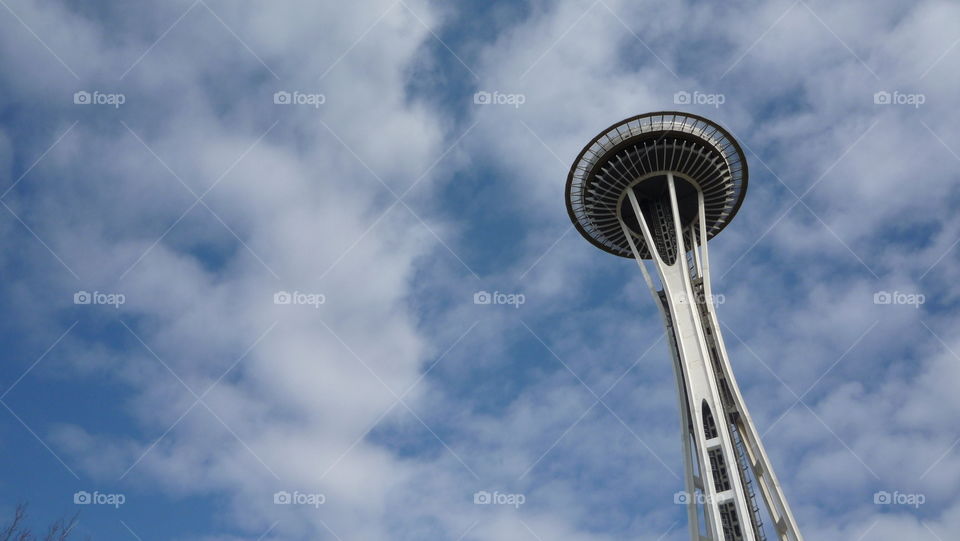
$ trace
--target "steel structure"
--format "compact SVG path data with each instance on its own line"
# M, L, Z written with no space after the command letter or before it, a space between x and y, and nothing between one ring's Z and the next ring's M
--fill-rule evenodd
M765 541L768 533L783 541L803 540L734 377L717 320L710 281L707 242L727 225L742 204L748 180L747 162L739 145L727 131L703 117L679 112L658 112L636 116L613 125L588 143L572 165L566 187L566 201L571 220L586 239L605 252L637 260L664 320L673 360L679 397L685 467L686 501L691 538L695 541ZM648 262L656 268L655 274L647 270Z

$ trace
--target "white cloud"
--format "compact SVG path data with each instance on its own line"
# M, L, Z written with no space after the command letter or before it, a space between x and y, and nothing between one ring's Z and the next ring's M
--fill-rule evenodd
M133 434L59 425L50 439L85 474L112 481L139 459L125 482L177 494L229 495L228 519L254 538L280 519L272 537L307 537L331 530L353 539L464 537L474 539L582 539L686 537L671 497L682 485L668 470L680 471L673 382L662 342L632 366L659 334L659 323L632 264L594 252L574 231L553 245L568 227L561 196L567 168L583 143L613 121L649 110L673 109L676 90L724 92L724 106L696 111L726 123L751 149L752 190L738 220L713 245L715 287L731 301L720 308L731 353L761 432L776 422L766 441L808 539L855 539L870 527L877 539L916 538L957 529L956 483L960 462L947 426L960 405L951 389L957 362L923 326L925 322L956 352L955 320L938 311L872 304L877 289L915 288L955 300L955 201L953 157L930 130L951 146L958 132L950 122L957 85L950 53L920 82L917 77L950 45L951 6L856 3L837 9L797 3L764 39L754 43L791 3L736 9L684 3L646 7L607 0L597 3L538 5L468 60L482 90L524 94L522 107L460 105L461 124L408 94L408 78L434 38L425 26L444 22L432 6L383 2L363 6L197 4L153 49L151 45L191 4L165 5L141 21L109 8L104 21L55 5L10 4L68 65L66 69L13 19L2 19L3 88L15 102L48 111L53 135L80 121L5 200L75 273L79 282L14 221L0 230L32 271L6 286L12 299L43 299L23 319L42 344L57 337L48 316L70 307L77 288L123 291L129 300L119 314L160 360L106 314L83 315L92 332L113 329L124 341L113 348L79 332L62 346L80 374L108 375L132 392L122 405L139 427ZM448 158L463 169L483 164L503 177L493 180L522 217L524 257L475 279L435 239L428 226L458 254L476 250L454 219L426 215L422 223L389 194L406 190L474 119L482 122ZM5 130L0 164L33 162L56 137ZM115 84L130 98L118 112L78 109L69 100L74 90ZM915 488L931 495L922 513L874 506L873 491ZM488 489L525 492L530 504L520 511L473 506L472 492ZM930 97L920 109L877 107L873 92L915 86ZM522 291L530 303L498 312L469 303L474 290ZM272 503L275 490L323 491L327 499L322 511ZM798 195L829 170L817 187L743 259L738 259L795 199L767 171L760 158ZM273 105L275 90L322 91L328 101L318 109ZM796 399L776 378L803 394L872 323L878 326L804 398L805 402L776 421ZM324 294L320 307L273 304L278 289ZM603 282L624 281L600 308L589 297ZM420 374L476 321L481 322L418 384ZM433 201L434 186L443 166L424 178L421 197ZM195 400L163 363L198 394L217 385L180 421ZM936 229L924 247L905 231ZM878 125L846 156L847 145L876 120ZM430 430L394 399L413 385L405 399ZM598 393L613 389L585 416L595 399L578 379ZM183 213L229 169L200 205ZM389 410L374 438L363 436Z

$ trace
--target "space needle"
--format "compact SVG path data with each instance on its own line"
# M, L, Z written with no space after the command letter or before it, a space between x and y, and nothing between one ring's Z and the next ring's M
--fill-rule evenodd
M718 324L710 281L707 242L727 226L740 207L747 189L748 169L742 149L726 130L701 116L677 112L659 112L640 115L618 122L592 139L579 154L569 172L566 188L566 208L575 227L593 246L615 255L636 260L664 320L679 394L686 491L678 501L686 505L692 541L765 541L770 533L781 541L803 540L734 377Z

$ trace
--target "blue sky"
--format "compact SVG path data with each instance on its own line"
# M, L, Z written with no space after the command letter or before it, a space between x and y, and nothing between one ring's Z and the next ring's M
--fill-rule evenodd
M733 223L710 245L715 291L725 296L718 311L734 369L806 539L947 540L960 526L958 282L960 129L955 120L960 84L960 7L944 1L750 2L729 6L705 2L366 2L355 4L300 2L37 3L3 0L0 11L0 219L4 348L0 387L0 513L25 500L38 523L80 510L79 537L216 541L310 539L650 541L687 539L684 509L673 502L682 469L675 387L658 315L634 263L599 252L571 229L562 189L570 163L590 137L622 118L649 111L681 108L724 124L744 146L752 175L746 201ZM475 505L478 491L523 496L523 505ZM73 503L79 491L125 500L118 506ZM512 295L523 304L474 304L478 292ZM878 491L924 500L922 505L876 504ZM318 505L274 503L276 493L296 494ZM479 91L512 103L475 103ZM695 104L675 104L676 93L689 92Z

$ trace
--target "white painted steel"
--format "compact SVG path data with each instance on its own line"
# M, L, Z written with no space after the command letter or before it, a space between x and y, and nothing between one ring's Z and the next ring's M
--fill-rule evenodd
M651 247L652 263L656 268L662 290L657 288L636 247L635 236L618 212L618 220L666 324L673 359L679 397L684 454L686 491L689 496L687 508L691 539L698 541L731 541L724 536L720 506L730 502L736 510L744 541L758 541L753 525L754 515L748 491L739 472L740 465L732 430L738 430L746 450L747 461L780 541L803 541L736 383L719 329L710 282L704 197L698 185L698 212L691 246L686 246L679 214L674 174L664 170L668 184L672 224L677 244L677 257L668 265L654 245L653 234L644 216L632 186L625 191L638 222L646 246ZM730 487L725 490L713 479L710 452L722 455ZM704 428L703 403L709 407L716 425L717 436L708 438ZM725 381L732 398L725 400L721 397L720 381ZM703 298L695 292L694 279L702 282ZM686 254L689 249L693 251L694 266L689 267ZM706 521L701 525L699 508L702 504Z

